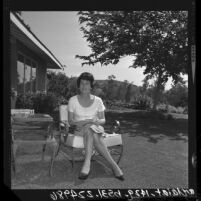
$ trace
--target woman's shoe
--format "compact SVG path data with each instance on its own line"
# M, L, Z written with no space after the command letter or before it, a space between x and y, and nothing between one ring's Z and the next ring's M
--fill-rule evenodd
M120 179L118 180L124 181L125 179L123 175L119 175L121 176L115 176L115 178Z
M78 178L82 180L83 180L87 179L90 173L90 170L88 174L87 174L80 172L80 173Z
M115 175L114 170L112 170L115 177L116 178L122 181L126 180L125 179L123 174L118 176Z

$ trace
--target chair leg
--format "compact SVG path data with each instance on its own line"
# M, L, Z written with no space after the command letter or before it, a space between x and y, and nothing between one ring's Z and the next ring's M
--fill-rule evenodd
M59 146L55 140L54 142L52 142L53 149L52 154L50 166L49 174L52 178L53 174L53 167L55 159L57 155L58 150L57 152L58 148L59 150Z
M12 164L14 175L16 174L16 154L17 148L18 148L16 143L13 143L11 147L12 149Z
M120 161L123 154L123 145L117 145L111 148L108 148L111 156L112 156L116 163L119 164Z
M47 143L46 142L43 146L42 151L42 161L44 161L44 156L46 148Z
M61 141L59 141L58 150L57 148L56 157L59 153L61 145Z
M119 158L117 162L117 165L119 163L123 154L123 145L121 145L121 152Z
M16 174L16 163L14 149L14 144L12 144L11 147L11 163L14 175Z

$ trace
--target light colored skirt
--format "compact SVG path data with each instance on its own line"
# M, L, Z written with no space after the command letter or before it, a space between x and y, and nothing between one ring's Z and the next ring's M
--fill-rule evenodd
M75 130L74 135L80 136L84 136L84 135L87 131L87 129L90 129L95 133L102 135L104 135L105 132L103 127L99 125L100 126L98 126L94 124L93 125L87 126L85 126L80 130L79 131Z

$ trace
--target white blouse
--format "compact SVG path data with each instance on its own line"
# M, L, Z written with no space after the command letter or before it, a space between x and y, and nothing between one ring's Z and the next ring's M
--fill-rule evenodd
M96 96L94 96L94 100L92 104L88 107L84 107L80 105L77 95L75 95L69 99L68 107L68 111L74 113L74 120L77 121L81 121L87 119L96 119L98 118L97 114L99 113L97 112L103 112L105 109L105 107L101 98Z

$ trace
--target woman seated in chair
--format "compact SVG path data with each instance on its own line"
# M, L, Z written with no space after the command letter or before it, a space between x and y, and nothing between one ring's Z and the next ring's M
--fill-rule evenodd
M105 108L101 98L91 94L91 90L93 89L94 78L93 75L87 72L84 72L78 77L77 82L77 86L79 90L79 94L71 97L68 104L69 120L70 125L75 125L78 133L84 137L85 159L81 171L79 175L79 179L86 179L90 172L90 168L93 146L94 146L99 153L107 160L111 167L115 177L120 180L124 180L122 171L117 164L113 159L110 154L103 140L103 136L104 130L102 126L105 122L105 116L104 112Z

